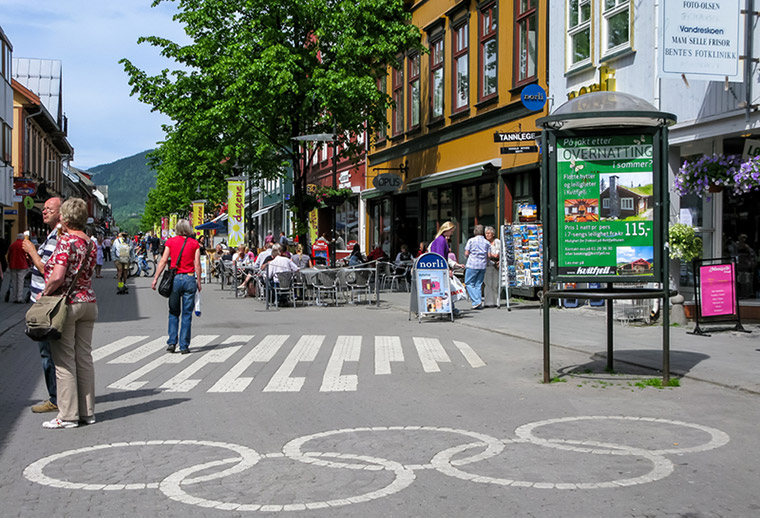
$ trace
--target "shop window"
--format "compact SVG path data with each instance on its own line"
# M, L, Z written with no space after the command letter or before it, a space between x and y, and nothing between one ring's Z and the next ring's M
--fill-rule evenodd
M591 58L590 38L591 30L590 19L591 21L591 0L568 0L567 7L567 38L566 42L567 62L570 68L582 65L590 62Z
M420 121L420 56L418 53L408 57L408 104L409 108L408 121L408 129L414 129L419 127Z
M466 109L469 103L469 42L468 25L466 21L460 25L453 28L453 75L454 79L453 98L453 112L460 112Z
M404 85L404 77L403 64L398 68L394 68L392 73L393 91L393 103L394 101L392 124L392 135L396 136L403 132L404 126L404 97L403 93Z
M630 0L604 0L603 8L602 27L602 36L603 54L629 46L630 42Z
M498 55L497 46L497 13L496 4L494 3L481 8L479 12L479 17L480 21L479 26L479 83L480 87L479 92L479 98L481 101L489 99L496 96L497 92L497 59Z
M435 236L440 225L438 214L438 203L437 190L434 189L427 191L426 200L426 222L425 233L423 239L430 243Z
M514 61L516 68L515 77L517 86L530 81L535 80L537 68L537 45L538 19L536 6L538 0L520 0L515 3L515 26L516 43L514 48L515 54Z
M430 56L430 100L431 112L430 116L431 120L436 120L442 117L444 113L444 40L442 36L439 39L431 43Z

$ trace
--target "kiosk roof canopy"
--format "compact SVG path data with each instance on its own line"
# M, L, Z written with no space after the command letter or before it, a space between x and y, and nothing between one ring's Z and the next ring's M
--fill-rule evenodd
M602 126L612 127L617 126L662 126L676 124L676 115L659 111L650 103L633 95L621 92L613 92L605 91L586 94L577 97L563 104L554 111L552 115L538 119L536 124L546 128L567 130L596 128Z

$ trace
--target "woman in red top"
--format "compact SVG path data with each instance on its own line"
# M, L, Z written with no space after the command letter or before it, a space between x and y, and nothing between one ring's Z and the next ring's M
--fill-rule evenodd
M192 314L194 309L195 292L201 292L201 277L200 246L194 235L191 224L185 219L180 219L177 223L175 231L176 235L166 241L164 251L156 270L151 288L155 290L164 267L177 268L172 291L169 297L169 314L167 351L174 353L179 342L181 355L190 353L189 346L191 335ZM180 316L181 318L181 332L180 329Z
M90 283L96 262L97 248L84 231L88 216L87 204L82 199L73 198L64 202L60 208L61 223L64 234L59 238L55 250L45 265L44 271L45 285L41 295L65 295L76 278L76 282L67 301L68 310L60 339L51 341L51 349L55 366L56 377L58 414L56 418L43 423L43 427L51 429L75 428L81 423L94 424L95 385L92 352L92 336L98 312L95 294ZM76 277L81 268L81 273Z

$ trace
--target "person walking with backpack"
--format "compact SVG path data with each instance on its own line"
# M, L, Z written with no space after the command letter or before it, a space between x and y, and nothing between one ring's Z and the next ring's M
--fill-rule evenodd
M127 280L129 272L129 266L131 259L131 245L128 239L128 234L125 232L121 232L113 244L114 258L117 271L117 294L128 294L128 289Z
M191 337L192 316L194 308L196 291L201 292L201 279L200 245L194 237L194 231L188 220L180 219L177 223L174 237L168 239L165 244L165 249L157 267L151 287L155 291L164 268L172 268L176 269L171 293L169 297L168 337L166 351L172 353L176 352L178 343L181 354L186 354L190 352L189 346Z

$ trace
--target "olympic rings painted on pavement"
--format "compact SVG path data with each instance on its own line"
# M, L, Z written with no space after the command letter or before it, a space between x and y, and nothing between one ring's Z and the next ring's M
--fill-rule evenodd
M248 447L221 442L198 440L155 440L111 443L80 448L57 453L38 460L26 467L23 474L30 481L57 488L102 491L145 489L157 489L172 500L190 505L221 510L274 512L319 509L367 502L395 494L407 488L415 481L415 470L434 469L442 474L467 481L514 487L525 487L541 489L594 489L617 488L660 481L672 473L676 467L665 455L703 452L729 443L729 436L720 430L697 424L659 418L616 416L579 416L544 420L522 425L515 429L516 439L498 439L482 433L452 428L423 426L359 427L326 431L300 437L287 442L280 452L261 454ZM323 467L393 473L393 480L384 487L358 495L317 501L303 501L287 503L241 503L207 499L191 495L188 491L189 486L242 473L255 466L260 469L262 461L275 461L284 459ZM215 447L232 451L235 456L201 463L181 469L156 482L114 484L74 482L57 479L45 474L44 470L53 463L77 455L124 447L159 446L164 445L189 445ZM647 459L652 465L650 472L636 477L597 482L581 481L531 481L479 475L465 471L460 467L498 457L507 446L522 444L598 455L629 456ZM568 439L546 439L533 435L537 428L563 423L595 420L613 420L686 427L709 435L711 440L696 446L680 448L649 449L605 442ZM411 432L456 434L468 438L468 443L447 448L433 455L428 464L408 464L373 456L335 452L303 451L304 446L311 441L347 434L365 433ZM482 452L462 458L454 458L474 448L483 448ZM219 472L193 477L196 473L223 467Z
M221 472L184 481L187 485L221 478L247 470L258 462L261 457L256 451L244 446L220 442L200 440L152 440L150 441L139 441L104 444L72 450L52 455L39 460L26 467L23 474L28 480L49 486L68 489L99 490L112 490L158 488L160 483L110 484L88 484L63 481L49 477L43 473L45 467L55 461L79 454L112 448L142 446L179 445L210 446L231 450L240 456L240 462L235 466ZM226 459L227 464L238 459Z
M533 431L537 428L553 424L589 420L618 420L649 423L656 423L687 427L702 431L710 435L712 439L705 444L693 447L649 450L651 454L660 455L690 453L706 451L720 447L728 443L730 439L728 435L720 430L697 424L673 420L658 418L619 416L579 416L551 419L526 424L519 427L515 430L515 435L536 444L552 448L576 451L574 446L564 446L568 445L584 445L597 446L598 443L587 441L578 441L558 439L542 439L533 435Z
M289 458L303 462L321 466L352 469L365 469L361 466L322 459L332 455L316 452L303 453L302 449L303 445L310 441L345 433L408 431L438 432L458 434L479 440L479 444L487 448L479 454L463 459L457 460L457 466L485 460L499 454L505 448L501 440L481 433L458 429L442 427L416 426L392 426L388 427L365 427L335 430L313 434L292 440L283 447L283 453ZM424 464L404 465L410 469L430 469L434 467L431 463Z

